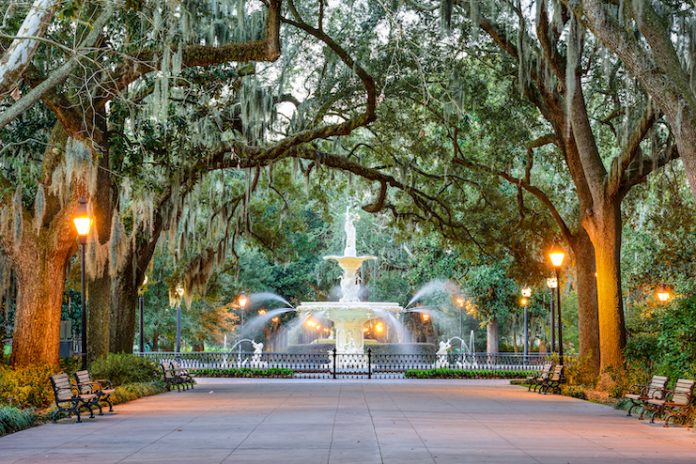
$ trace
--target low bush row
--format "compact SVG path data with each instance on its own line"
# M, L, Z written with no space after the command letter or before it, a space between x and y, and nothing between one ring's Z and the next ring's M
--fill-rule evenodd
M129 383L116 387L114 392L111 395L112 402L115 404L125 403L142 397L155 395L167 391L164 382L158 380L151 382L147 382Z
M0 406L0 436L22 430L30 427L36 423L39 419L39 417L33 409L21 409L11 406Z
M237 377L250 378L255 377L288 378L292 378L294 374L293 369L279 368L258 369L256 368L209 368L205 369L199 369L193 372L196 377Z
M468 370L439 368L437 369L429 369L425 370L413 369L408 370L404 373L405 378L426 379L434 378L437 379L487 379L500 378L504 379L511 378L524 378L536 371L514 370L482 370L484 369Z

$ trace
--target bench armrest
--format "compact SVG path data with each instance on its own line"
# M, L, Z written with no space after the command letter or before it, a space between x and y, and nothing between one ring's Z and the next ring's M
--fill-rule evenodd
M112 388L112 384L110 380L106 379L96 379L91 383L95 383L99 385L102 389L105 388Z

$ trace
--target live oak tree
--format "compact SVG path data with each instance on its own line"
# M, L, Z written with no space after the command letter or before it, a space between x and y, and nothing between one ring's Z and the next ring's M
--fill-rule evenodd
M671 141L674 135L659 124L660 115L642 94L640 87L621 78L621 63L614 62L596 46L591 37L585 36L576 19L562 3L542 1L534 2L534 8L528 9L515 2L473 10L467 7L465 17L475 27L484 33L516 67L520 91L540 112L549 125L572 178L579 201L579 221L592 242L597 276L600 368L621 365L623 359L622 348L625 342L620 266L621 232L621 201L628 190L645 179L647 175L677 157L679 153ZM607 124L601 125L603 120L610 124L609 133L616 137L621 150L601 149L600 140L605 136ZM589 249L585 246L582 252L575 252L576 258L588 257ZM642 141L650 137L656 142L647 146ZM636 106L638 111L628 112L626 106ZM622 116L621 124L614 123L618 113ZM464 2L454 2L457 6L468 7ZM608 102L612 111L604 111ZM605 106L596 106L604 100Z
M45 76L35 65L23 74L23 86L29 90L16 103L7 105L0 116L3 125L21 126L24 118L34 114L25 112L39 100L52 114L47 116L46 132L53 132L44 153L28 152L22 144L15 146L14 162L3 179L3 250L15 271L19 288L12 360L16 366L39 362L58 363L58 325L66 261L75 247L74 233L69 221L76 199L82 195L91 197L96 221L92 248L90 293L91 305L89 328L94 340L89 353L92 358L108 349L108 333L110 282L104 273L113 221L113 183L110 175L109 136L107 125L109 101L143 75L162 68L156 53L164 53L165 72L171 73L172 60L176 68L254 59L275 60L279 54L280 3L271 1L268 16L260 11L261 21L251 21L261 39L236 42L234 34L217 37L217 31L211 31L204 46L198 39L199 30L178 39L179 46L173 60L170 39L161 50L158 38L181 29L186 32L187 24L157 24L153 32L146 24L153 19L156 24L162 15L159 5L139 5L140 11L107 2L93 2L59 19L50 44L76 42L90 48L97 40L100 46L84 50L81 73L74 73L76 57L65 61L48 46L44 53L40 50L33 56L48 72ZM132 42L111 43L102 36L105 26L115 38L122 30L130 30ZM107 69L100 66L99 59L112 53L119 53L123 64L119 67ZM29 164L39 169L30 169L22 164L28 160L39 160ZM121 7L117 17L110 23L116 5ZM230 40L226 46L213 44L226 38ZM37 192L26 199L23 192ZM75 28L71 27L78 19L82 24ZM52 117L55 121L53 130L49 130ZM185 23L188 15L178 16Z

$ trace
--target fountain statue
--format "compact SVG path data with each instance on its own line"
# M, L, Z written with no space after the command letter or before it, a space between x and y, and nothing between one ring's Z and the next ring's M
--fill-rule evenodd
M439 348L436 353L437 359L433 366L435 368L445 368L449 367L448 354L449 349L450 351L451 345L450 340L445 341L439 341Z
M268 363L261 360L264 345L262 342L258 342L252 341L251 343L253 347L254 351L249 365L253 368L268 368Z
M356 232L354 222L355 216L348 207L344 217L345 246L343 256L327 256L323 259L336 261L344 272L340 280L341 296L339 302L304 302L296 308L298 313L307 315L316 314L333 322L337 352L343 354L364 354L364 343L363 324L371 319L380 318L401 312L402 308L398 303L388 302L363 302L359 300L359 292L360 288L358 272L364 261L377 259L373 256L366 255L358 256L356 248Z

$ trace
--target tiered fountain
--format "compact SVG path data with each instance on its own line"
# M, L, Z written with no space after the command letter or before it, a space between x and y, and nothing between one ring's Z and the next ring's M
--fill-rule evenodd
M321 318L330 320L334 323L335 343L337 352L343 354L364 354L364 342L363 327L364 323L372 319L381 318L389 318L394 319L394 315L400 313L403 308L396 302L373 302L359 301L359 281L358 272L363 262L377 258L373 256L357 256L356 249L356 233L351 212L348 208L345 214L344 228L346 237L346 243L343 256L327 256L323 259L336 261L343 271L343 275L340 282L341 296L339 302L304 302L297 308L298 314L308 316L315 315Z

